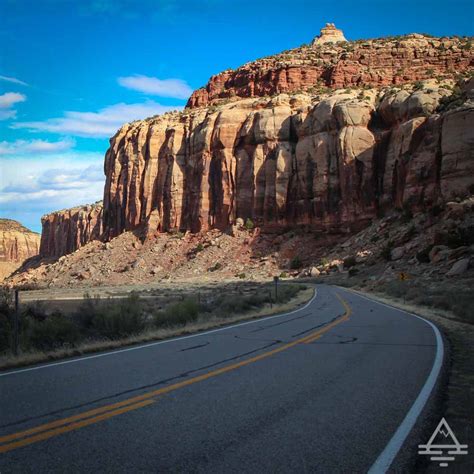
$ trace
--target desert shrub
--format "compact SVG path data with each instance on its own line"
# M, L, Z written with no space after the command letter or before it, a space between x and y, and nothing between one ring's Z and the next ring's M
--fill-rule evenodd
M344 259L343 264L344 268L350 268L355 266L357 262L355 256L349 256Z
M200 243L196 246L195 250L197 252L195 253L200 252L204 250L204 247L202 243Z
M359 270L356 268L353 267L349 269L348 274L350 277L354 276L359 273Z
M251 230L255 228L254 223L250 218L247 218L245 222L245 227L247 230Z
M278 296L277 301L280 303L284 303L289 301L297 295L301 291L307 288L306 286L302 285L291 285L285 284L287 285L279 285L278 290Z
M216 262L214 265L209 268L208 267L208 272L212 272L220 270L222 268L222 264L220 262Z
M384 290L388 295L393 296L399 298L406 296L407 291L408 287L407 282L394 280L395 281L387 282L384 286Z
M79 306L77 312L73 316L75 322L81 329L87 333L89 331L93 328L93 321L97 318L100 311L101 311L100 304L101 306L101 301L99 297L93 297L88 293L86 292L83 297L82 303Z
M281 276L279 277L283 279L288 277L288 276L287 272L283 272L279 275Z
M425 87L424 86L423 82L419 81L415 81L413 85L415 91L421 90Z
M154 318L154 322L157 327L162 327L183 326L188 323L195 321L198 317L199 313L199 304L194 298L190 298L168 305L164 310L157 313Z
M371 236L370 241L373 243L377 242L379 240L379 236L376 234L375 234Z
M7 351L10 347L11 341L12 319L14 309L12 306L11 295L10 291L6 288L1 288L0 291L0 352Z
M138 295L133 293L125 299L121 299L115 302L108 301L96 306L95 312L89 326L94 332L103 337L111 339L121 338L140 333L145 328L146 320L142 310Z
M45 321L48 315L46 311L42 302L37 300L34 304L30 304L25 307L22 312L22 319L29 319L40 322Z
M391 241L390 241L382 248L380 256L387 261L390 261L391 259L391 252L394 246L393 242Z
M462 106L466 98L466 95L459 86L460 85L455 85L451 95L441 97L438 108L437 107L437 112L443 112Z
M45 351L59 348L66 344L74 344L80 340L80 333L78 328L71 319L58 311L56 311L49 315L42 321L31 318L28 325L27 334L27 344L35 349Z
M298 256L293 257L290 262L290 268L294 270L297 269L301 268L302 264L301 258L297 255Z
M423 249L416 254L416 259L421 263L429 263L430 261L429 254L433 247L433 245L429 245L429 246Z
M243 273L239 273L238 276L239 279L244 279L246 278L246 274L242 272Z

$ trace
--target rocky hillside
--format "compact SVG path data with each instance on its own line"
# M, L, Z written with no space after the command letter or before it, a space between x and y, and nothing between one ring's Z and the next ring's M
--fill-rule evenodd
M40 241L40 235L26 228L16 221L8 219L0 219L0 280L2 280L20 266L23 261L38 254Z
M470 70L473 64L472 38L436 38L428 35L414 34L404 36L346 42L341 31L327 26L311 45L306 45L255 61L250 62L234 70L227 70L211 77L207 85L193 93L188 103L188 107L199 107L217 103L223 100L299 92L316 93L327 88L336 89L352 87L379 87L397 85L418 80L447 77Z
M249 63L234 71L227 71L211 78L206 88L194 92L185 111L166 114L124 125L111 140L105 159L106 180L103 204L57 212L43 218L42 258L55 258L74 251L92 239L109 241L127 231L149 240L165 232L189 232L226 231L239 220L261 230L262 234L299 228L319 233L345 234L363 229L374 219L394 210L425 211L451 200L467 198L474 190L474 94L472 76L474 55L469 38L434 38L423 35L350 42L332 25L328 25L313 44Z

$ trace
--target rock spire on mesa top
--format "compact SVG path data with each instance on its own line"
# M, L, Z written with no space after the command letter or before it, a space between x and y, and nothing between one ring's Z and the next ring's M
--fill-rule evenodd
M312 43L312 46L327 43L347 42L347 41L343 34L342 30L336 28L334 23L326 23L325 27L321 29L320 35L315 38Z

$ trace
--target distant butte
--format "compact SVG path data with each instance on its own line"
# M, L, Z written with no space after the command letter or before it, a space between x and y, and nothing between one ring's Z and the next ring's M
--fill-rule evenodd
M335 27L334 23L326 23L325 27L321 29L320 35L315 38L312 43L313 46L328 43L348 42L344 36L343 32Z

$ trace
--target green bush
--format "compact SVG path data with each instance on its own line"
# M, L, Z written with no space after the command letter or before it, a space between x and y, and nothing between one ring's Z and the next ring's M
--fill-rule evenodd
M145 328L146 320L142 310L138 295L132 293L129 297L120 300L116 302L109 301L96 306L95 311L90 321L90 328L99 335L111 339L116 339L140 333Z
M294 269L293 270L301 268L302 264L301 258L298 255L294 257L293 258L290 262L290 269Z
M222 264L220 262L216 262L212 267L208 268L208 272L212 272L220 270L222 268Z
M74 344L80 340L80 333L78 327L74 324L72 320L64 315L60 311L56 311L41 321L31 319L28 325L27 334L28 345L36 349L45 351L59 348L66 344Z
M254 222L249 218L247 218L245 222L245 228L248 230L253 230L255 226L254 227Z
M199 243L196 247L195 249L196 253L199 252L203 251L204 247L202 243Z
M184 300L167 306L164 310L157 313L154 318L155 326L162 327L183 326L186 324L197 320L199 312L199 304L193 299L189 298Z
M11 295L10 291L6 288L1 288L0 291L0 353L9 350L11 347L11 342L12 320L14 309L12 306Z

